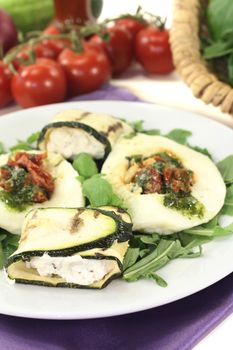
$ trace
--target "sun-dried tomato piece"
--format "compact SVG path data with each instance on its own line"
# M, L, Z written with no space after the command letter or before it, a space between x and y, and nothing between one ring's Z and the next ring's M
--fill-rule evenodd
M42 163L43 159L45 159L47 155L46 153L38 154L31 154L24 152L17 152L14 158L8 161L8 165L17 167L22 167L26 169L29 173L32 184L36 185L40 187L45 190L48 194L52 194L54 190L54 181L51 175L46 171L42 168Z

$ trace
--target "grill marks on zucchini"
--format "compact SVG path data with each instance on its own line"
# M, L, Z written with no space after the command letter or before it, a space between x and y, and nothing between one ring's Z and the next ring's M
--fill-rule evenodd
M117 208L111 207L105 207L102 209L82 208L78 209L68 208L55 208L37 209L32 211L26 216L22 232L22 237L17 251L9 258L7 266L7 272L10 279L13 279L20 283L41 284L41 285L97 288L102 288L108 284L112 279L118 277L122 272L122 265L123 259L128 247L128 241L132 234L132 226L130 218L126 212L118 213ZM70 257L75 255L79 255L84 259L112 260L111 268L102 279L87 286L80 286L79 284L67 283L62 277L56 276L40 276L36 269L27 268L26 263L30 261L33 257L42 257L45 253L52 257Z

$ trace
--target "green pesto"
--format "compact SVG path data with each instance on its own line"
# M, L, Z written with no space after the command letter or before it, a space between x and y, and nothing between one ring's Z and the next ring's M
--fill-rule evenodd
M165 196L164 197L163 203L166 207L180 211L184 215L189 217L196 216L200 218L204 217L204 207L202 203L192 196L190 192L183 192L177 193L173 192L171 186L163 184L162 192ZM161 152L153 155L154 156L159 156L164 160L157 160L150 166L155 169L163 176L163 171L166 167L184 169L183 165L176 157L165 152ZM138 186L142 187L149 181L150 177L147 169L145 168L140 175L135 178L136 182ZM131 165L131 162L141 162L153 156L143 157L139 155L135 155L127 158ZM188 173L193 173L189 169Z
M29 205L33 203L33 198L39 187L35 185L29 185L25 186L25 181L28 175L27 171L22 168L13 168L7 165L2 167L10 171L11 175L9 181L13 191L9 192L2 190L0 192L0 200L2 201L10 208L17 211L24 211Z
M180 211L184 215L190 217L195 216L199 218L203 218L204 214L204 207L202 203L200 202L194 197L189 193L187 193L180 195L175 194L172 192L165 194L163 203L166 207Z

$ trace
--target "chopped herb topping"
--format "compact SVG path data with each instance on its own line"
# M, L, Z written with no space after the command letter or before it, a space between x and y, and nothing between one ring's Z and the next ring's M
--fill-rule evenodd
M43 160L47 157L46 153L40 154L32 154L24 152L16 152L8 161L8 163L0 168L0 199L13 209L17 209L19 211L23 211L29 205L33 203L41 203L49 199L54 190L54 182L50 174L47 173L42 167Z
M164 194L164 205L170 208L182 211L184 215L202 217L204 213L204 206L196 199L191 194L191 189L194 182L193 172L183 167L182 163L174 155L163 152L147 157L142 157L141 155L137 155L127 158L129 162L129 168L125 178L127 183L133 183L132 191L137 191L137 186L142 189L142 194L146 194L155 193Z

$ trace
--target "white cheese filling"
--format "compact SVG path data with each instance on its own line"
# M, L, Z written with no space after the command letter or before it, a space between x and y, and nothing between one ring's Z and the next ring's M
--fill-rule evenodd
M101 260L93 259L87 259L83 258L79 255L75 255L67 257L50 257L46 252L40 257L33 257L30 261L25 263L27 268L32 268L36 269L40 276L51 276L55 275L64 279L68 283L75 283L81 285L90 285L95 282L100 280L110 272L114 269L114 261L105 259Z
M100 159L104 157L105 146L94 137L89 134L82 129L78 129L66 127L54 129L50 133L47 145L47 151L62 154L64 158L69 159L82 152L86 152L96 159Z

